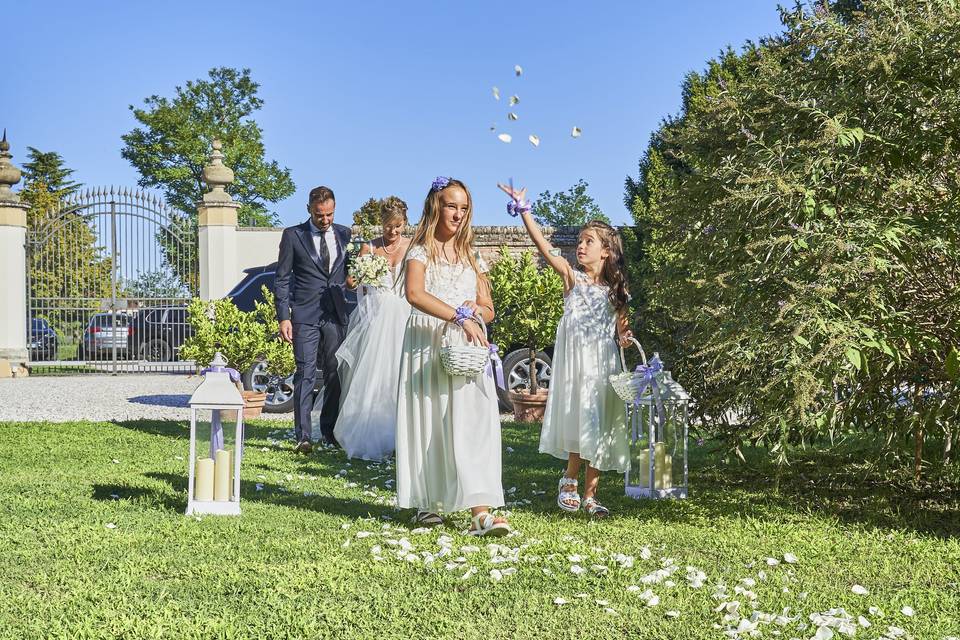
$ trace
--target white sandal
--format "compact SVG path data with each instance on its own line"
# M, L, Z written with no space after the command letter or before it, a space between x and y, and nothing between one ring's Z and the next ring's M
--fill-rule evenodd
M579 480L572 478L562 477L559 482L557 504L562 510L573 513L579 511L581 504L581 498L576 489ZM573 485L574 491L564 491L564 486ZM572 502L575 501L575 505L566 503L568 501Z
M589 516L600 519L608 517L610 514L610 510L601 504L592 496L583 501L582 506Z
M512 530L508 523L502 517L500 522L492 515L487 510L472 517L471 522L471 527L468 532L468 535L482 537L501 537L509 534Z

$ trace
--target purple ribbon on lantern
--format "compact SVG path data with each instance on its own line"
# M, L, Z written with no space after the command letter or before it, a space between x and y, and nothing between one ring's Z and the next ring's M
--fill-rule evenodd
M502 390L506 390L502 365L502 361L498 354L499 350L498 346L491 342L488 347L489 359L487 363L485 372L487 376L495 377L497 386Z
M215 459L216 450L224 448L224 438L221 418L219 410L214 410L211 417L210 457ZM227 373L231 381L236 384L240 382L241 378L239 372L232 368L215 365L207 368L201 371L201 375L205 376L208 372L223 373Z
M639 407L641 396L646 389L649 388L657 411L659 424L663 427L666 418L662 400L660 394L659 384L656 379L656 376L663 371L663 365L658 356L654 356L647 365L640 364L635 368L635 372L642 375L641 381L636 393L634 403L634 407Z

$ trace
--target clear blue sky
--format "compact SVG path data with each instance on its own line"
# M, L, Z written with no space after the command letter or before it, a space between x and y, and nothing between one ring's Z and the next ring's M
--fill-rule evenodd
M137 172L120 157L121 136L136 124L128 108L152 94L172 96L174 87L203 76L213 66L250 67L266 105L255 117L263 129L267 156L292 169L297 194L273 207L286 225L305 219L306 192L318 184L330 185L338 196L337 220L342 223L367 197L396 194L407 200L414 218L418 218L424 195L435 175L461 177L474 191L477 224L509 224L496 182L512 175L535 192L565 190L583 176L590 184L589 191L614 222L628 220L622 201L624 176L633 174L650 134L664 116L678 109L682 78L725 47L779 31L777 0L715 0L591 2L210 2L161 2L13 2L4 6L4 77L0 78L0 127L7 127L15 163L23 163L27 145L60 153L85 185L135 185ZM508 96L519 94L518 122L507 122ZM512 144L502 144L488 128L494 123L514 137ZM530 132L541 136L539 149L526 141ZM580 140L569 137L574 125L584 130ZM494 84L502 90L500 103L491 96ZM525 68L521 79L512 74L515 63Z

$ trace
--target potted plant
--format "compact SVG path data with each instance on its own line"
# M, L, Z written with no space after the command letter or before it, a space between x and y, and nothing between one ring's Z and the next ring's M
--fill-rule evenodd
M523 422L538 422L542 420L548 391L539 387L536 372L536 354L554 342L558 323L563 313L563 286L561 278L551 268L538 266L532 251L525 252L518 257L511 256L505 246L500 252L500 257L489 272L494 305L498 313L492 329L492 340L498 344L526 348L529 354L529 381L525 390L510 392L509 396L512 403L516 420Z
M183 344L180 352L183 358L193 359L197 364L210 362L218 350L227 360L230 367L240 372L245 371L266 354L271 352L274 335L268 333L268 327L262 320L260 311L242 312L228 299L205 301L195 298L188 306L188 320L194 332ZM267 394L244 389L238 384L245 401L244 418L256 417L262 410Z

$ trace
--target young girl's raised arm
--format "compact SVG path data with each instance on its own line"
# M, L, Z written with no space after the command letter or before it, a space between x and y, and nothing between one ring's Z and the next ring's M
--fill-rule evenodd
M544 236L529 210L520 210L519 215L529 236L546 262L560 275L564 282L564 292L569 291L575 283L573 270L568 261L560 255ZM503 184L497 186L513 199L516 204L525 201L526 188L518 190Z

